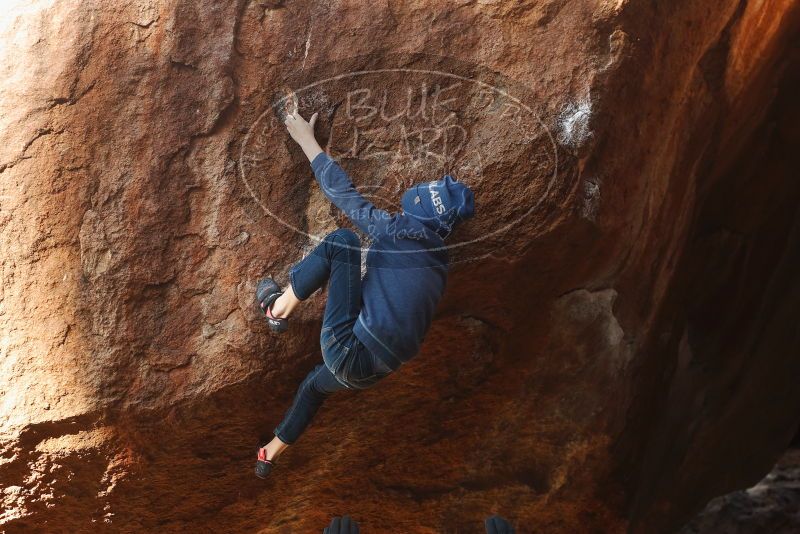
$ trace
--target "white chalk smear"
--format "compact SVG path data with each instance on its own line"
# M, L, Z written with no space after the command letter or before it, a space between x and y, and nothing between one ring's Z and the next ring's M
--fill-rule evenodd
M588 98L577 102L571 102L564 107L561 112L558 121L558 141L563 145L575 148L582 146L592 135L589 125L591 116L591 104Z
M313 27L312 25L309 29L309 31L305 45L304 58L301 68L303 71L306 61L309 52L311 40L311 36Z

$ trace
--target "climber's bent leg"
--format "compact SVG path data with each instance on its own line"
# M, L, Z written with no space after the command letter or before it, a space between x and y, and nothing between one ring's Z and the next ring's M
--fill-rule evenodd
M361 310L361 246L359 238L352 230L340 229L325 237L335 244L331 248L334 254L329 276L327 300L323 319L322 330L330 329L338 342L351 346L347 341L347 337L352 334L352 328Z
M359 281L360 279L360 240L355 233L347 229L338 229L326 235L320 243L304 258L292 267L289 272L292 288L296 297L302 301L308 298L328 280L333 270L354 264L359 266Z
M287 318L301 301L306 300L330 278L333 273L339 270L349 270L350 265L355 265L360 288L360 240L355 233L347 229L339 229L326 235L320 243L304 258L292 267L289 272L290 283L286 288L282 296L277 299L271 308L272 316L279 318Z
M348 230L341 229L326 236L325 241L331 243L329 251L333 253L328 284L328 296L320 335L320 339L323 361L336 379L350 389L364 389L373 385L389 374L390 369L379 368L375 364L376 359L354 334L353 329L361 311L362 295L360 242L356 234Z
M350 262L350 255L356 254L360 274L360 240L352 231L345 229L339 229L328 234L316 248L307 256L291 268L289 273L290 283L284 290L283 294L274 303L270 309L272 316L279 318L288 318L299 303L309 297L329 279L331 274L337 265Z
M294 443L305 430L324 401L331 393L346 388L333 376L324 363L320 363L307 376L299 387L292 405L281 422L274 431L274 435L284 443L290 445Z

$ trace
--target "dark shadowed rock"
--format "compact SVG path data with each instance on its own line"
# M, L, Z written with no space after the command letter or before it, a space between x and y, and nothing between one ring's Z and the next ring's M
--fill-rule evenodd
M775 534L793 534L800 531L800 451L795 449L786 453L767 476L754 486L745 490L738 491L713 499L700 514L681 530L679 534L738 534L770 533Z

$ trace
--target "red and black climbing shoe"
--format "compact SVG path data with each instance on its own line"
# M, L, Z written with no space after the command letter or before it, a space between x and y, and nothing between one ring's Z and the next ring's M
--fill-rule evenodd
M270 329L275 332L285 332L288 328L288 319L275 317L272 313L271 307L274 303L283 293L277 283L272 278L265 278L258 282L256 290L256 299L260 310L265 316Z
M257 460L255 468L255 475L262 479L266 479L274 466L274 463L266 458L266 443L258 448L257 456Z

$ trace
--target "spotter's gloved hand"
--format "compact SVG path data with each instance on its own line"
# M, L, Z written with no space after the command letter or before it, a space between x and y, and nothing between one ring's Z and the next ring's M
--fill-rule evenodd
M497 515L489 516L485 521L485 526L486 534L515 534L515 530L505 519Z
M359 534L359 528L357 522L353 520L347 515L340 517L334 517L332 520L330 525L324 529L323 534Z

